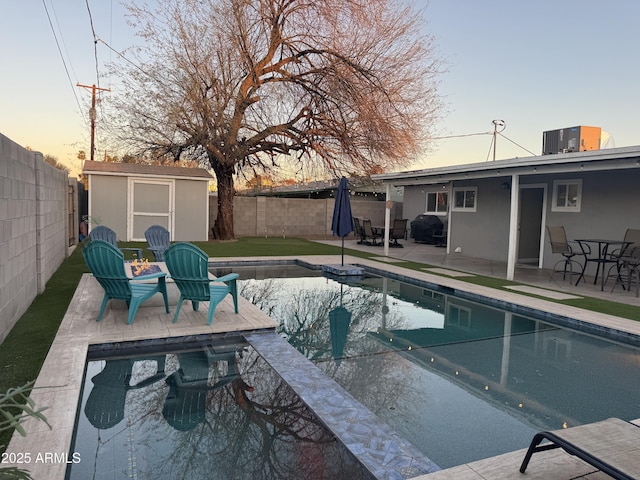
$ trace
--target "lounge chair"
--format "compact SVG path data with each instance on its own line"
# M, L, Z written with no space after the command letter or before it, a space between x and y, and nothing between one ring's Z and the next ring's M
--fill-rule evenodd
M128 306L128 324L132 324L136 313L141 303L158 293L163 295L166 313L169 313L168 301L165 278L166 274L162 272L138 277L134 280L129 278L126 273L124 259L122 252L108 242L100 240L92 240L83 250L83 256L89 268L104 290L104 295L97 321L101 321L108 301L112 299L124 300ZM146 281L151 279L157 279L157 283L138 283L141 279Z
M616 418L610 418L603 421L565 429L541 432L535 435L527 452L520 468L520 472L524 474L533 453L557 448L561 448L570 454L579 458L605 473L616 479L631 480L640 478L640 427L632 423ZM543 440L548 440L552 443L540 445Z
M152 225L146 230L144 234L148 244L148 248L153 254L156 262L160 262L164 261L164 253L170 245L170 232L162 226L158 225Z
M565 279L567 274L567 269L569 269L570 280L573 275L576 274L581 275L583 271L583 265L573 258L583 253L573 248L572 243L567 240L566 233L563 226L548 226L546 227L552 249L552 253L557 254L561 254L564 258L556 263L553 268L553 271L557 273L562 272L563 274L563 279ZM573 269L574 264L578 266L578 270L575 273ZM562 263L562 270L555 268Z
M392 229L390 232L389 239L394 241L390 245L390 246L403 248L403 245L398 242L398 239L406 239L406 231L407 219L394 219Z
M97 225L99 226L94 227L89 234L90 241L96 240L100 240L105 241L117 248L123 251L130 251L134 252L134 255L139 261L142 260L142 250L139 248L122 248L118 247L118 244L116 234L113 230L108 227L101 225Z
M216 279L209 278L208 263L208 255L192 243L179 242L172 245L165 251L164 258L171 277L180 291L180 296L173 322L177 322L182 304L185 300L191 300L194 312L198 310L200 301L209 301L208 325L211 325L216 307L229 293L232 297L236 314L238 311L237 287L236 282L238 274L232 273Z

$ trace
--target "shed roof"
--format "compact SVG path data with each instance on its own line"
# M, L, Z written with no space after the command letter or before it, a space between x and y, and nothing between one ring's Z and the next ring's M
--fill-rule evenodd
M200 168L179 167L167 166L160 166L143 164L117 163L85 160L82 174L112 175L129 176L134 175L138 175L162 177L179 177L211 180L213 177L207 170Z
M634 146L561 154L545 155L492 161L410 171L385 173L372 175L371 178L395 185L430 184L456 180L508 176L513 174L524 175L535 175L578 172L583 171L602 171L635 168L640 168L640 146Z

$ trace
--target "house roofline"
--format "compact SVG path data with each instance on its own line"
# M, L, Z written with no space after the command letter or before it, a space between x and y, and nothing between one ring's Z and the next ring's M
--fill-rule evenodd
M636 168L640 168L640 146L633 146L562 154L544 155L521 158L517 158L426 169L411 171L389 173L372 175L371 179L381 181L386 184L401 185L446 183L450 181L494 177L509 177L514 174L539 175L543 174L574 173L586 171L597 171Z

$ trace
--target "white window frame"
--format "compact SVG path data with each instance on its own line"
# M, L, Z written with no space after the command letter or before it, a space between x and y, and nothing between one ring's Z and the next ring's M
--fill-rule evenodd
M425 208L425 214L438 215L444 216L448 213L449 201L449 191L434 191L432 192L427 192L425 197L426 201ZM447 204L444 208L444 210L438 210L438 195L446 195L447 200ZM434 203L436 206L436 210L429 210L429 195L434 195L435 199Z
M467 330L471 330L472 318L472 311L470 308L453 303L448 303L447 309L446 324L449 325L455 326L459 328ZM465 316L463 321L460 320L461 314Z
M557 212L581 212L582 188L582 179L567 179L565 180L554 180L553 184L552 207L552 211ZM557 205L558 197L558 191L559 187L564 186L569 187L570 185L574 185L578 188L574 205L569 205L567 198L564 206L561 205Z
M476 212L477 206L478 197L477 192L477 187L456 187L458 188L453 188L451 205L452 211ZM456 194L461 191L465 193L465 204L466 202L466 198L467 192L473 191L474 195L474 202L472 207L467 207L463 206L458 208L455 203L456 201Z

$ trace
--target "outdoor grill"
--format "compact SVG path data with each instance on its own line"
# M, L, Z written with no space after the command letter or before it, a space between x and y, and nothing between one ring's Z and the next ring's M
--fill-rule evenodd
M438 243L443 234L443 223L438 216L423 214L419 214L411 223L411 237L417 242L424 242L432 244Z

